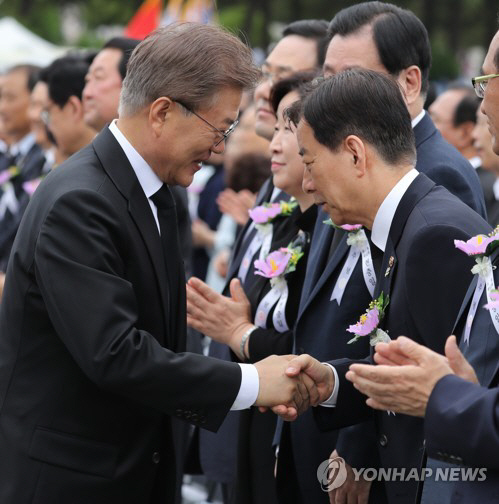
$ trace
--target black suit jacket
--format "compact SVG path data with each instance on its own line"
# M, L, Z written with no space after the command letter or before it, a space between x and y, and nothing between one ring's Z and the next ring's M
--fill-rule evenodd
M0 502L7 504L70 502L75 503L156 503L173 502L175 471L169 415L215 430L219 426L238 393L241 373L237 364L220 362L194 354L173 353L184 350L185 331L170 335L168 317L179 317L179 327L185 319L185 306L171 314L164 259L159 233L148 202L127 159L113 135L106 129L89 145L45 178L30 202L14 244L0 314Z
M369 347L366 341L358 342L354 345L345 345L350 338L346 330L349 325L355 323L371 299L363 278L360 261L356 266L346 290L341 307L330 301L331 293L349 250L344 236L321 223L329 216L320 211L312 242L309 261L295 331L295 349L297 353L308 353L321 360L345 358L347 362L369 354ZM319 432L310 413L305 413L295 422L284 427L291 430L290 436L284 436L301 455L293 461L297 468L297 475L302 491L302 498L306 502L327 502L327 497L318 485L314 470L329 454L335 446L351 465L359 467L375 467L378 462L375 447L368 447L373 437L372 424L368 421L361 425L338 432ZM482 190L474 170L468 161L441 136L427 113L414 129L417 152L416 169L429 177L436 183L444 186L481 215L485 215ZM358 418L369 418L363 404L354 401L351 406L359 405ZM282 449L280 457L284 457L290 452ZM376 495L375 501L381 502L382 496ZM328 257L329 248L335 251Z
M402 334L441 353L447 336L451 333L455 319L471 278L470 269L474 261L454 247L454 239L466 240L479 233L488 231L490 227L483 219L443 188L437 186L421 173L412 183L400 202L391 225L380 277L376 287L375 298L382 292L391 298L382 326L393 339ZM380 460L382 467L393 467L420 468L423 452L423 420L403 415L390 415L385 412L375 412L375 416ZM365 404L365 396L359 393L344 376L352 360L345 359L331 363L337 368L340 384L336 409L316 408L317 418L323 428L332 428L349 424L363 419L373 412ZM386 485L389 502L398 503L413 503L416 493L417 481L404 482L390 482Z
M470 285L461 307L454 332L460 339L460 348L466 358L474 368L481 386L477 386L453 376L446 376L438 382L430 396L425 417L425 435L428 454L435 459L459 465L459 471L486 467L486 479L461 479L454 484L451 490L452 502L470 504L476 502L491 503L499 500L499 467L497 453L499 445L499 433L497 428L499 417L499 336L492 322L490 313L482 307L487 301L485 292L482 293L472 325L468 342L464 342L463 333L477 281L476 276ZM499 252L491 256L494 266L499 265ZM496 286L499 282L499 274L497 268L494 272Z
M425 417L425 428L426 446L430 456L460 465L458 470L468 474L475 474L473 479L468 476L468 481L462 477L453 486L451 500L452 504L473 504L477 503L492 504L499 501L499 466L497 454L499 449L499 367L488 388L465 381L454 375L448 375L439 380L432 392L428 402Z
M371 300L371 296L365 284L360 261L356 265L345 291L340 306L336 301L330 301L332 291L348 254L347 235L322 222L328 218L327 214L321 211L316 222L298 314L294 330L294 349L297 354L307 353L322 361L327 361L341 358L360 359L369 355L369 344L367 340L360 341L355 345L348 345L349 335L346 330L350 324L354 324ZM312 411L308 411L291 423L280 423L275 442L279 445L279 459L277 481L281 494L285 496L286 502L298 502L316 504L329 502L328 494L322 490L317 479L317 468L330 454L337 444L339 431L333 430L322 432L314 420ZM372 457L377 457L376 449L365 451L363 446L358 449L350 450L348 454L348 462L356 467L372 467L378 464ZM299 488L288 493L290 467L294 467ZM350 440L348 432L344 432L345 443ZM329 258L330 250L333 246L335 250ZM293 492L298 494L293 501ZM338 244L331 243L338 238Z

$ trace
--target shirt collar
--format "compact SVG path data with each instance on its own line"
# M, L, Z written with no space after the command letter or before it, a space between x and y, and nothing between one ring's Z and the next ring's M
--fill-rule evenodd
M480 167L482 162L480 157L479 156L475 156L469 159L468 158L469 163L476 169Z
M380 206L377 212L373 223L371 237L372 242L380 249L384 252L385 250L390 228L396 211L401 199L413 181L418 176L419 172L413 168L399 180L386 197Z
M163 183L148 164L127 139L119 129L115 120L113 120L109 126L109 129L119 143L130 163L147 198L149 198L154 194L162 187Z
M35 139L34 134L30 133L25 135L22 139L15 143L10 146L10 154L14 156L26 156L35 143Z
M425 110L423 109L415 118L411 120L411 125L413 129L415 128L418 123L422 120L425 115Z
M496 200L499 200L499 176L494 182L493 186L493 190L494 194Z

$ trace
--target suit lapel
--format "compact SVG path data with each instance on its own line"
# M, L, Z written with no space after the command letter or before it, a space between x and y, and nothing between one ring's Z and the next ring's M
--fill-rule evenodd
M156 273L157 287L160 293L164 308L165 343L171 348L172 338L167 328L169 317L176 314L170 314L167 276L160 236L148 201L126 156L111 132L106 128L93 140L93 147L102 164L104 169L122 195L127 199L129 212L141 235Z
M377 299L382 292L385 296L390 295L393 278L394 278L397 265L397 258L394 245L390 237L389 237L386 245L381 268L377 281L374 294L374 299Z
M376 299L382 293L390 296L393 280L396 274L397 260L396 250L409 216L417 204L435 185L430 179L423 174L419 174L414 180L404 194L399 203L395 212L389 232L382 263L381 269L375 290L374 298Z
M310 256L309 262L312 262L313 268L310 275L310 283L314 286L310 289L310 293L301 305L299 316L302 314L317 295L350 249L346 242L347 238L347 234L343 235L334 252L321 273L320 268L326 262L331 243L334 238L335 230L329 225L323 232L322 240L318 244L317 258Z

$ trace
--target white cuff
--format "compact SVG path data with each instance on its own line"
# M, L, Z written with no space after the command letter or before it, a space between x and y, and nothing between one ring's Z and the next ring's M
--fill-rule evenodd
M320 406L327 407L331 408L336 406L337 398L338 397L339 385L338 375L336 369L328 363L322 363L326 365L327 365L332 369L334 376L334 387L331 395L328 399L323 402L318 405Z
M258 372L255 366L251 364L239 364L241 371L241 385L237 396L230 410L241 410L250 408L256 401L259 393L259 377Z

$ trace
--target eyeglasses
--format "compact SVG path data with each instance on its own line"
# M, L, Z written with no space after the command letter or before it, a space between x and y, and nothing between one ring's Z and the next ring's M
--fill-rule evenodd
M223 137L215 143L214 142L213 147L217 147L219 145L223 142L226 141L229 136L234 130L240 121L237 119L224 131L221 130L213 125L208 121L182 102L177 100L172 100L180 105L189 112L193 114L208 125L220 135Z
M494 78L499 77L499 74L490 74L488 75L480 76L472 78L472 84L475 90L476 94L479 98L484 98L485 91L488 81Z

